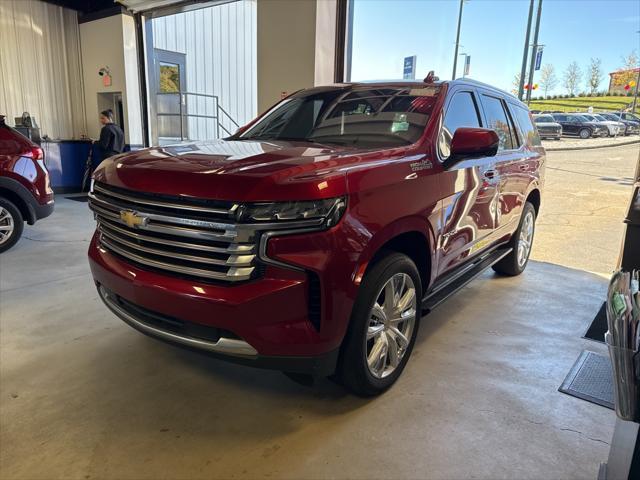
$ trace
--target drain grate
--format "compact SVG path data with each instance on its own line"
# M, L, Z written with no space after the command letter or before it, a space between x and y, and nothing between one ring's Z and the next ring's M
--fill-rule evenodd
M571 369L569 373L560 387L559 391L578 398L612 409L614 409L614 403L613 380L611 364L609 357L588 351L583 351Z

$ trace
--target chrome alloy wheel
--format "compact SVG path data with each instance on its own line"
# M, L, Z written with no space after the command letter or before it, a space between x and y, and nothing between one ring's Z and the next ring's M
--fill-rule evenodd
M8 241L12 235L14 230L14 220L12 216L6 208L0 206L0 245L1 245Z
M409 346L415 325L417 312L417 302L415 286L411 277L405 273L397 273L390 278L378 293L374 304L369 314L369 321L366 336L366 359L369 371L375 378L383 378L393 373L400 363Z
M527 211L521 226L517 247L517 259L518 265L521 269L526 262L529 256L531 250L534 232L534 215L532 211Z

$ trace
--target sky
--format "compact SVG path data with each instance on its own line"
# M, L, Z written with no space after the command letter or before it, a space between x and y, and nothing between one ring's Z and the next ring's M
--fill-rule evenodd
M416 78L421 79L432 69L442 79L451 79L459 4L459 0L354 0L353 35L351 81L402 78L403 57L417 55ZM609 73L623 66L622 57L634 51L640 55L640 0L543 0L538 44L545 44L542 65L552 63L559 81L556 88L547 94L567 93L562 84L562 75L568 64L576 60L583 73L580 90L586 90L586 71L591 58L601 58L603 75L599 89L607 90L609 79ZM466 0L464 4L459 51L471 56L470 77L493 85L508 91L512 90L514 75L520 73L530 0ZM463 56L458 59L458 76L462 75ZM534 83L538 80L540 72L535 72ZM534 9L534 21L537 7L537 0Z

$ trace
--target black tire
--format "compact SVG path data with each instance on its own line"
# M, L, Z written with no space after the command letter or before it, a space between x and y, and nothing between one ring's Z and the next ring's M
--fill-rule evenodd
M8 250L15 245L21 236L24 226L24 221L20 210L10 201L4 198L0 197L0 217L4 211L11 217L10 220L13 226L13 230L4 241L0 240L0 254ZM0 219L0 226L2 226L4 222Z
M584 128L579 131L579 137L582 139L587 139L591 137L591 132L588 128Z
M525 269L528 263L531 250L535 234L535 224L536 214L534 206L527 201L524 206L518 228L512 236L509 245L512 249L511 253L492 266L494 271L500 274L510 276L516 276L522 273ZM525 221L528 215L532 215L532 229L530 239L530 245L524 262L519 261L518 254L519 241Z
M414 262L407 256L400 253L390 252L378 260L367 272L362 282L352 313L349 327L342 348L336 374L337 380L355 394L366 397L374 396L382 393L395 383L402 372L411 354L417 333L421 311L422 289L420 276ZM367 364L367 342L366 337L369 326L371 310L386 283L397 273L403 273L409 276L414 283L416 302L416 314L408 344L398 364L390 374L381 378L374 377Z

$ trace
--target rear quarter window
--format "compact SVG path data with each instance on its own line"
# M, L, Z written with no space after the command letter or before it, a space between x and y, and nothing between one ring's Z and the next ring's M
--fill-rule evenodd
M541 145L540 138L529 111L521 106L510 104L508 104L517 125L519 136L528 145L533 146L537 146Z

